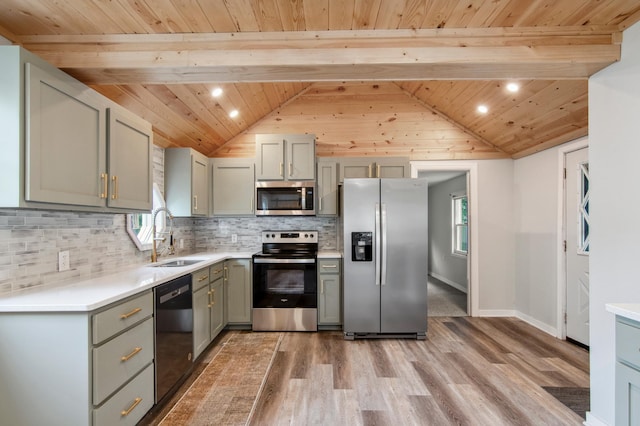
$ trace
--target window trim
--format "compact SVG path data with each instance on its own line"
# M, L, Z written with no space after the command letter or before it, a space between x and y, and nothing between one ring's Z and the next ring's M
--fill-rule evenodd
M451 254L456 257L467 258L469 245L468 244L469 227L468 218L468 197L466 193L461 193L459 194L451 194ZM467 218L466 222L460 223L456 223L456 212L457 214L456 201L466 199L467 209ZM458 250L458 228L466 228L467 242L467 251Z

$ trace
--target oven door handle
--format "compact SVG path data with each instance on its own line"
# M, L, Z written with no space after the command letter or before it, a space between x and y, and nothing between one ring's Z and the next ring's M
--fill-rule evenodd
M317 260L313 259L300 259L276 258L278 259L272 258L254 258L253 261L254 264L315 264Z

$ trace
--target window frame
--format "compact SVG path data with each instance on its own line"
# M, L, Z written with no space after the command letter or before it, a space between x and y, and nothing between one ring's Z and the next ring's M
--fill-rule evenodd
M468 237L469 233L468 214L468 197L466 193L462 194L451 194L451 255L465 258L468 256L469 246L469 242ZM458 230L464 228L464 232L466 243L466 250L458 249L459 245L461 247L462 243L459 239L463 234ZM457 206L459 200L461 205L466 203L466 215L463 216L462 212L458 213L458 208ZM462 218L459 224L458 222L458 217Z

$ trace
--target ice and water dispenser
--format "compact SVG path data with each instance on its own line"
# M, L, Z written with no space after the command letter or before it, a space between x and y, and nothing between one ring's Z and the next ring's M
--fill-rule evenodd
M356 262L363 261L372 261L372 232L352 232L351 235L352 261Z

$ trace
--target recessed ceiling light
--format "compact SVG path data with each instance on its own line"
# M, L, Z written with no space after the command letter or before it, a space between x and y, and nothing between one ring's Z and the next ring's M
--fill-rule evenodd
M508 83L506 87L509 92L516 92L519 90L519 86L517 83L511 82L512 83Z
M239 114L238 110L232 110L229 114L229 115L231 118L235 118Z
M221 95L223 91L222 90L222 89L218 87L212 90L211 94L213 97L217 97Z
M488 107L484 105L480 105L477 107L477 111L483 114L486 114L488 111Z

